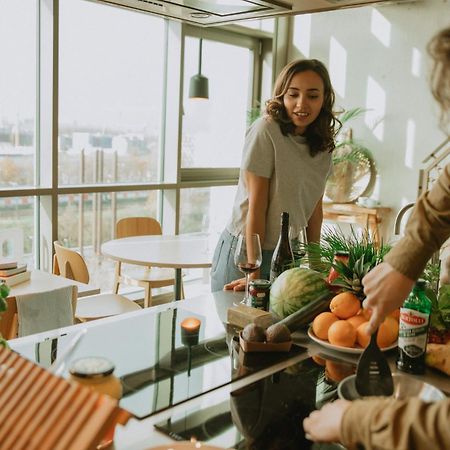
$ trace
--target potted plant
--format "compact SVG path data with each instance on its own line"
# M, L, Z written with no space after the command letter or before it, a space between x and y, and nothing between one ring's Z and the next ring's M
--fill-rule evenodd
M8 297L9 293L9 288L6 284L2 283L0 285L0 321L1 319L1 313L3 313L7 308L6 298ZM8 345L6 340L0 335L0 346L2 346L7 347Z
M337 144L332 156L333 171L327 181L325 192L326 197L337 203L345 203L357 201L358 197L368 195L373 188L375 182L376 172L374 160L371 151L366 147L353 139L353 133L351 128L348 128L340 140ZM360 108L354 108L343 113L340 120L343 125L361 114L367 110Z

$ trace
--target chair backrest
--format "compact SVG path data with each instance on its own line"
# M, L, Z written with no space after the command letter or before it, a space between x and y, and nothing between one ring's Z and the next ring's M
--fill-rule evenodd
M6 299L7 307L6 311L2 313L0 323L0 333L2 337L8 340L17 337L18 326L17 313L17 306L15 297L9 297Z
M0 322L0 333L2 337L8 340L16 338L18 335L18 313L17 306L16 297L9 297L6 299L7 305L7 309L4 313L3 311ZM75 314L77 302L77 297L78 291L77 286L72 286L72 295L71 300L73 316L75 319Z
M62 246L58 241L54 241L54 245L56 256L54 263L53 273L63 276L63 277L87 284L89 283L89 274L87 266L83 257L77 252Z
M120 238L136 236L151 235L162 235L162 229L160 223L156 219L148 217L128 217L119 220L116 224L116 238Z

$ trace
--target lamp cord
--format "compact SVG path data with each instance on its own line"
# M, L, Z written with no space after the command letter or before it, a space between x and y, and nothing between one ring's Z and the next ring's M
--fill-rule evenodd
M201 74L202 56L202 38L200 38L199 43L199 61L198 70L198 74Z

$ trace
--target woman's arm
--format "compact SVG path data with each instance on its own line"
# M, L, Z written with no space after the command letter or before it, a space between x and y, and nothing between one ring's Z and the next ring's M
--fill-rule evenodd
M259 234L261 243L263 245L265 235L266 217L268 202L270 179L264 177L258 176L253 173L248 171L244 171L244 175L247 187L249 199L249 205L246 224L246 236L253 234ZM232 290L239 291L245 289L245 277L240 279L232 281L224 286L224 290ZM250 275L250 278L255 279L260 278L260 274L259 270Z
M315 208L308 222L307 229L307 236L308 242L314 242L319 243L320 241L321 230L323 219L322 196L317 203Z

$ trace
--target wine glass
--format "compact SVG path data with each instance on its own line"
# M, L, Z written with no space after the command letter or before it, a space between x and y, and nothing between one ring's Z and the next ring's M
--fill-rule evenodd
M290 226L289 231L289 237L293 254L294 260L296 267L299 262L306 254L307 236L306 227L301 227L300 229L296 229L292 226Z
M249 297L248 293L249 279L250 274L256 271L261 266L262 260L262 256L260 240L258 234L250 234L248 237L243 234L239 235L234 257L234 261L239 270L245 274L246 281L245 292L245 296L240 303L243 304L247 304Z

